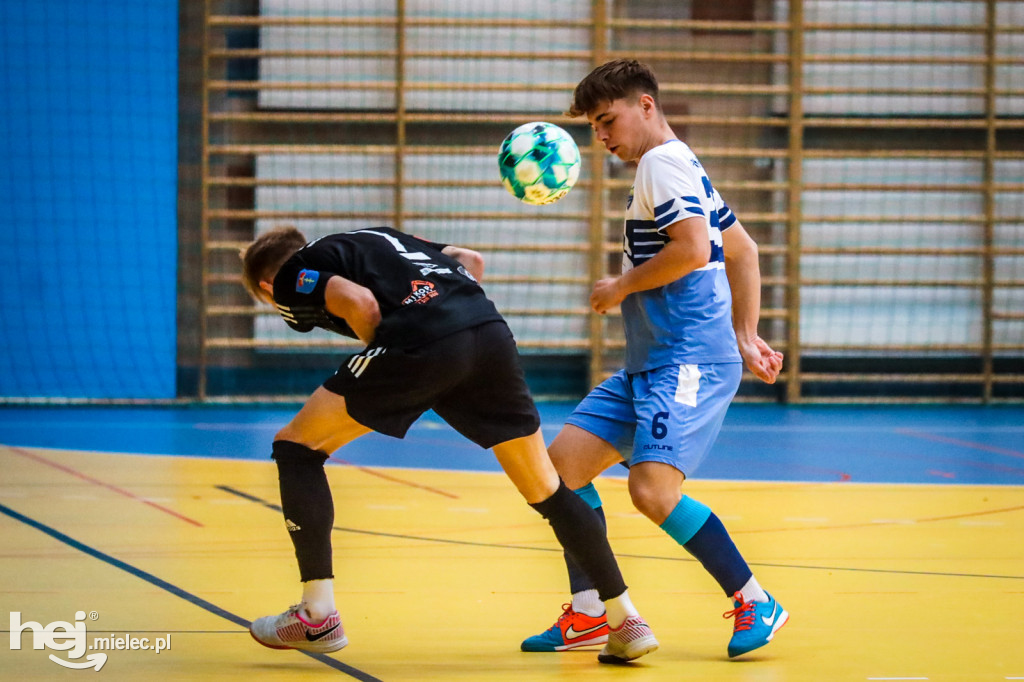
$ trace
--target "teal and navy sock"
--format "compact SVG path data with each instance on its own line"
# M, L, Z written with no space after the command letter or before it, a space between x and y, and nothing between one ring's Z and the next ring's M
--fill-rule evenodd
M752 572L739 552L720 519L705 505L685 495L661 525L664 530L703 565L729 597L742 588L752 576Z

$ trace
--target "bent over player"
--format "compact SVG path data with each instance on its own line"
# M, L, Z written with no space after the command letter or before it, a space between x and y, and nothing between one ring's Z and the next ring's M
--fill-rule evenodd
M278 468L282 510L297 557L302 585L302 602L281 614L257 619L250 627L251 635L264 646L331 653L348 644L334 603L331 535L335 511L324 465L329 454L370 430L401 438L420 415L430 408L471 441L493 450L502 467L528 503L548 520L561 544L594 583L607 611L608 624L621 634L610 639L598 658L604 663L631 660L657 649L657 640L632 604L598 515L561 481L549 458L539 427L539 416L526 384L511 331L477 282L483 274L483 259L476 251L424 241L384 226L328 236L310 242L294 227L281 227L259 236L243 254L243 279L254 298L274 305L291 328L304 333L318 327L361 340L367 347L347 359L275 437L272 456Z
M671 130L659 106L657 81L650 68L633 60L615 60L595 69L577 85L569 115L585 116L605 149L622 160L638 162L634 185L626 203L623 274L596 281L589 303L600 314L621 304L626 340L626 367L595 388L577 407L548 450L562 479L599 512L602 504L591 480L621 459L619 445L627 450L628 486L633 505L699 561L734 603L725 616L735 618L727 655L735 657L767 644L788 619L788 613L760 586L718 517L705 505L681 493L681 486L709 453L740 382L743 362L763 381L774 383L783 361L756 333L760 309L760 280L757 247L713 187L696 155ZM523 651L561 651L606 641L605 611L584 572L566 554L572 599L552 628L521 643Z

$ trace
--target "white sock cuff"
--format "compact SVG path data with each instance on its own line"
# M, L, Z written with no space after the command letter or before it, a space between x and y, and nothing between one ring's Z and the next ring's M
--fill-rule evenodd
M740 592L746 602L751 601L765 603L769 602L770 598L760 585L753 575L741 589Z
M595 617L600 615L605 612L605 606L601 601L596 589L589 589L572 595L572 607L574 611Z

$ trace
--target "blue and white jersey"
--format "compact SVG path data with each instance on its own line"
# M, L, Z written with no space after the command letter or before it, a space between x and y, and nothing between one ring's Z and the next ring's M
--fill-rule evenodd
M671 140L645 153L639 161L635 181L627 203L625 224L623 272L640 265L657 254L670 239L663 231L673 223L696 216L704 217L711 246L711 256L708 264L663 287L630 294L621 305L626 337L626 372L634 373L671 365L741 362L731 318L731 293L726 275L721 233L737 220L712 185L698 159L686 144L678 140Z

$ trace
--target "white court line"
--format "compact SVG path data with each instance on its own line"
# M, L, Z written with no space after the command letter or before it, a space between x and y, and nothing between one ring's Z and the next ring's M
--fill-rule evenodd
M896 680L929 680L929 677L868 677L867 680L875 681Z

